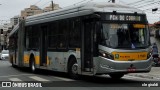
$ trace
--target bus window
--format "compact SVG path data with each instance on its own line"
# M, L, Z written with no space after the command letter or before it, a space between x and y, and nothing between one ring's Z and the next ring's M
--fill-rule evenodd
M51 49L56 49L57 44L58 40L57 41L58 28L58 22L54 22L50 24L50 29L48 29L48 48Z
M38 27L36 26L33 27L31 26L27 28L26 33L26 41L25 45L26 43L26 48L31 49L38 49L39 47L39 35L40 35L38 30L37 32ZM36 43L35 44L35 42L36 42Z
M67 42L66 38L66 34L69 32L66 32L68 28L67 27L67 20L61 20L59 24L59 29L60 29L58 34L57 35L58 42L57 43L57 48L64 49L62 48L66 48L66 42L67 44L66 40Z
M81 33L80 35L80 30L79 25L80 27L80 22L75 20L74 21L72 20L70 21L69 22L70 26L69 30L70 28L69 33L69 48L73 48L80 47L80 41L81 43L80 39L81 41L80 37Z
M103 27L102 30L102 41L100 43L103 45L113 48L133 48L131 49L145 47L149 45L149 38L146 37L149 36L145 33L148 32L147 28L145 28L146 26L141 25L134 27L134 24L107 24L105 23L101 26Z

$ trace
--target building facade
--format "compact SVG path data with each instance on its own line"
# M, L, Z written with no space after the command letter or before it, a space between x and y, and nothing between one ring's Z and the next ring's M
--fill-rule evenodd
M25 8L25 9L21 11L21 17L27 18L26 17L39 14L52 11L56 10L61 9L58 4L53 3L53 6L52 4L48 6L43 9L39 8L38 6L32 5L28 8Z
M17 15L17 16L12 17L10 20L11 25L16 26L18 23L20 18L21 17Z
M59 4L57 4L53 3L53 5L51 4L43 9L45 11L43 12L48 12L56 10L61 9L59 6Z
M8 36L12 29L13 28L11 23L5 23L5 24L0 26L0 30L1 28L0 33L1 31L0 38L0 51L3 49L7 49L8 48L8 44L9 40Z
M30 8L25 8L25 9L21 11L21 17L26 18L26 17L34 15L43 13L43 10L38 7L39 6L31 5Z

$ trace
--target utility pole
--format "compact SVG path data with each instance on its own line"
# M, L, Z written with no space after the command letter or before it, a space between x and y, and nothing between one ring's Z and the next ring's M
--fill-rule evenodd
M52 7L52 12L54 9L53 0L51 1Z
M112 3L115 3L115 0L112 0Z

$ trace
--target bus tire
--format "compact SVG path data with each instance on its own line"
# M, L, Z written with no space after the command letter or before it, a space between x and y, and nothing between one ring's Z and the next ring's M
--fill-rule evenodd
M123 74L109 74L109 76L113 79L119 79L123 77L125 75Z
M72 57L69 62L68 71L68 75L69 73L70 78L75 79L79 79L78 70L78 65L75 58Z
M32 73L36 73L36 69L35 62L34 58L32 57L30 61L30 69Z

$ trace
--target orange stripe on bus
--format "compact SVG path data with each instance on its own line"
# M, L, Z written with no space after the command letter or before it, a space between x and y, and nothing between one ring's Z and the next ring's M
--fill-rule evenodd
M24 63L29 64L29 55L24 55ZM35 56L35 64L39 65L40 63L40 56ZM47 55L47 65L49 65L49 59Z

